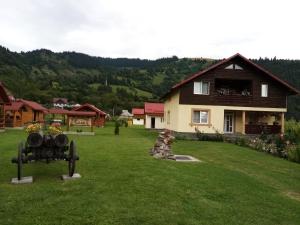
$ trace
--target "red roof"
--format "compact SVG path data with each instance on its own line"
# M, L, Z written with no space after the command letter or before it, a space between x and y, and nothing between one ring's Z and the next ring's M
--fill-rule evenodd
M34 110L38 111L42 111L46 112L47 110L46 108L39 104L33 101L30 101L22 99L20 101L24 103L24 104L28 106Z
M133 108L132 110L132 114L135 115L144 115L144 109L142 108Z
M10 103L10 100L3 84L0 82L0 97L4 102L5 103Z
M171 93L173 91L177 89L183 85L206 73L224 64L233 59L238 57L245 61L249 64L253 66L257 69L262 72L266 75L270 77L280 83L286 87L290 90L295 94L300 94L300 91L286 82L282 80L270 72L266 70L260 66L254 63L250 60L241 55L241 54L238 53L234 55L215 64L205 69L194 74L188 78L173 86L171 90L166 94L162 97L165 97Z
M70 116L83 116L92 117L96 116L96 112L82 111L68 111L67 115Z
M16 102L11 102L11 104L9 105L5 105L4 109L6 110L4 111L16 111L20 110L20 109L24 104L23 102L19 101L14 101Z
M33 109L33 110L46 112L47 110L46 108L39 104L35 102L21 99L20 100L14 101L11 102L11 105L9 105L5 106L5 110L10 110L14 111L21 110L19 109L25 105Z
M71 111L67 110L58 108L52 108L48 110L48 113L51 114L67 114Z
M145 114L163 114L164 112L164 104L162 103L151 103L145 102L145 106L144 104L145 110Z
M91 111L95 112L100 115L106 115L106 113L102 111L95 106L91 104L85 103L87 104L84 104L78 107L73 108L74 111Z

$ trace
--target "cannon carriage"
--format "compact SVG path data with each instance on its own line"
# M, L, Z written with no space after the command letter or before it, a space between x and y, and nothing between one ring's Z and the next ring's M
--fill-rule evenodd
M16 163L17 165L18 180L21 180L22 176L22 168L23 164L36 161L43 161L47 163L58 160L64 160L68 162L68 170L69 170L68 174L71 178L75 171L76 162L79 158L76 152L76 145L73 140L69 143L68 137L64 134L50 135L43 135L37 132L33 132L28 135L26 142L20 142L18 149L18 156L12 159L12 163Z

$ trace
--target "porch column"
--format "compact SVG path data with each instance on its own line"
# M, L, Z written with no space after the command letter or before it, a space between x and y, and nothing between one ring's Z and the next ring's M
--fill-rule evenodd
M281 133L284 133L284 127L285 119L284 112L282 112L281 115Z
M242 134L245 134L245 130L246 116L246 112L244 111L242 111Z

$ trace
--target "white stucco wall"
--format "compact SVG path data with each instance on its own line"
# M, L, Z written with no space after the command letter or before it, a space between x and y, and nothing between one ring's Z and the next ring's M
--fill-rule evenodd
M144 125L144 119L140 118L141 119L135 118L133 118L133 125Z
M151 128L151 118L154 117L155 119L155 128L153 129L163 129L165 128L164 121L164 117L158 116L146 115L145 118L146 119L145 128Z

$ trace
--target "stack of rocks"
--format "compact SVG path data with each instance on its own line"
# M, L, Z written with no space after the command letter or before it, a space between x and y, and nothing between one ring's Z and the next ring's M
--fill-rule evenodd
M173 159L173 153L172 155L171 145L174 139L175 139L171 134L170 130L165 130L162 132L160 132L158 137L153 148L150 151L150 155L151 155L156 158L165 159Z

